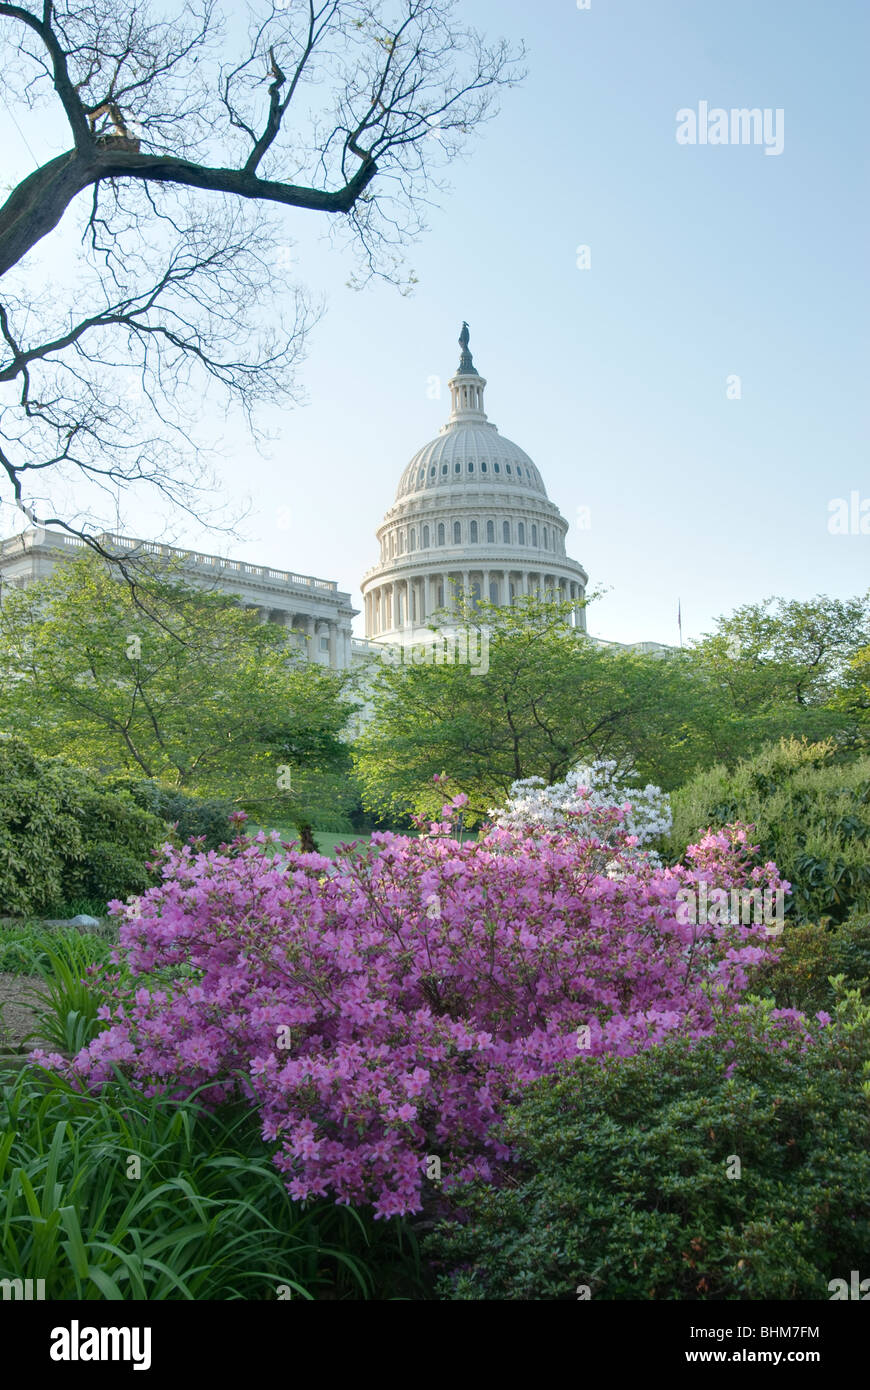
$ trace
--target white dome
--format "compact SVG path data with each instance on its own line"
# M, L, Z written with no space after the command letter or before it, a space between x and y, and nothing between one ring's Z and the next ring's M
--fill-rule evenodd
M538 470L526 452L517 445L500 434L493 423L456 421L445 425L439 435L416 453L402 474L396 494L397 502L414 493L436 488L463 486L469 484L477 486L510 487L533 491L546 497L546 490Z
M527 452L501 435L483 409L485 382L475 368L468 347L468 327L463 323L460 366L449 382L453 410L438 436L419 449L401 475L394 501L377 530L381 560L362 578L367 637L391 643L413 641L413 628L458 609L458 592L501 606L531 594L550 594L575 605L574 618L578 628L585 628L583 605L587 575L582 566L566 555L567 522L549 498L539 471Z

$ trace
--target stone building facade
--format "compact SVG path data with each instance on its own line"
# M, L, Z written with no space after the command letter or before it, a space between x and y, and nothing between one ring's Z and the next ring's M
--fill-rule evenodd
M309 659L336 670L348 669L352 662L352 619L359 611L352 607L349 592L340 591L336 582L108 533L96 538L107 552L179 563L183 577L192 584L236 596L245 607L257 609L262 618L294 630L292 637ZM0 599L4 585L22 586L49 575L65 558L81 553L86 544L79 538L45 528L35 528L0 542Z

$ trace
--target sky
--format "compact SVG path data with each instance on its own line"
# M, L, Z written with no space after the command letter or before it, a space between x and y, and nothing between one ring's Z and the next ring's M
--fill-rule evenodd
M567 549L604 593L589 606L588 629L609 640L677 642L678 603L686 642L710 630L717 616L768 597L850 596L870 587L870 539L854 521L838 534L828 526L838 498L851 503L854 517L870 493L867 459L868 185L865 95L870 39L870 8L862 1L756 0L589 0L461 0L461 21L528 46L528 76L447 172L450 185L407 258L418 280L409 297L380 281L358 292L347 285L352 263L309 211L284 213L291 271L325 300L326 313L311 335L302 375L305 404L263 412L261 422L276 434L265 458L235 426L220 470L223 495L248 513L233 541L178 522L176 539L216 553L336 580L360 608L359 579L378 560L375 533L408 460L446 421L461 322L469 321L475 365L488 381L485 407L501 432L529 452L569 526ZM678 143L678 113L700 107L769 110L782 145ZM166 517L142 505L123 517L129 534L165 534ZM0 127L16 178L33 166L1 107Z

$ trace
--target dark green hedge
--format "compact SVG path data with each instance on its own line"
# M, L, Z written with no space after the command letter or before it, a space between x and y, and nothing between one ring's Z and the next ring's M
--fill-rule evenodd
M428 1254L441 1264L440 1296L468 1300L574 1300L587 1288L592 1300L829 1299L828 1282L867 1268L870 1232L870 1011L855 990L837 1005L833 1023L807 1048L758 1000L699 1044L680 1038L633 1058L574 1062L559 1076L534 1084L509 1118L507 1134L519 1153L519 1170L499 1187L474 1186L462 1201L467 1220L445 1224L428 1241Z
M162 822L142 809L125 792L108 790L98 779L57 759L39 759L19 740L0 737L0 915L61 915L69 904L86 900L103 906L109 899L143 891L152 882L145 863L166 836Z

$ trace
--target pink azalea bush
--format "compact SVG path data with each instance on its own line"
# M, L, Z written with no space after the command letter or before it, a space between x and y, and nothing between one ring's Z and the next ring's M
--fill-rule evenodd
M681 1028L698 1037L712 1030L714 1010L736 1003L750 967L776 946L758 926L679 924L675 895L701 878L724 887L783 887L774 865L757 865L745 827L731 827L689 848L686 865L665 869L631 858L631 837L620 833L621 809L602 811L588 838L537 828L524 834L494 828L484 840L456 843L451 819L465 798L459 798L419 838L377 833L363 850L331 860L273 844L262 834L215 852L166 847L161 883L130 905L112 904L122 923L112 1006L104 1008L105 1028L68 1066L78 1084L99 1089L118 1066L146 1089L183 1097L208 1082L215 1101L241 1093L259 1108L263 1130L294 1199L330 1193L342 1203L373 1202L378 1217L417 1211L437 1157L445 1188L509 1158L498 1124L507 1104L529 1082L567 1060L632 1054ZM620 877L601 872L602 848L610 864L621 834L625 858Z

